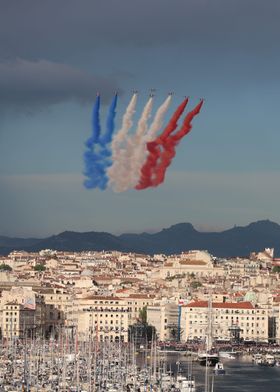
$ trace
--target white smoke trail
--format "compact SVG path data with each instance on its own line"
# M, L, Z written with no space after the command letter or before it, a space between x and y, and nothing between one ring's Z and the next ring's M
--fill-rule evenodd
M165 115L170 105L172 97L170 93L163 103L158 109L156 113L153 121L151 125L146 134L143 134L141 138L136 145L133 153L133 157L131 161L131 166L129 180L129 188L134 188L138 183L139 179L141 175L141 169L145 162L147 154L147 150L146 148L147 142L154 140L158 131L162 129Z
M147 143L148 142L154 140L158 131L162 130L164 119L164 117L171 103L172 98L172 94L169 94L165 101L163 103L158 109L156 113L153 121L147 133L146 138L145 138Z
M121 183L121 169L123 165L123 155L125 151L127 142L127 135L133 124L133 116L135 112L137 101L137 93L134 93L127 107L122 120L122 125L120 129L114 136L112 142L112 162L113 162L112 166L108 169L107 173L109 177L109 184L115 188L115 184Z
M150 116L153 104L153 97L149 97L138 122L137 127L135 134L130 136L126 138L126 145L122 149L118 151L117 163L114 167L114 181L112 181L112 186L115 192L124 192L130 188L131 176L132 175L131 170L132 164L134 157L136 148L147 131L148 127L147 123Z
M153 104L153 96L150 96L144 108L140 118L138 122L137 127L135 134L128 138L126 150L124 156L122 156L122 166L120 172L119 180L114 189L119 192L125 191L131 188L131 184L135 181L133 177L134 175L134 161L137 155L138 148L143 142L144 136L148 129L148 120L150 116Z

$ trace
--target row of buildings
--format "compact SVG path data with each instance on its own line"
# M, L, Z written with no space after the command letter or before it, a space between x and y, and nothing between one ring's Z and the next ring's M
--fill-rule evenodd
M280 280L275 268L280 263L273 255L273 250L267 249L262 252L252 254L250 258L217 259L205 251L192 251L173 256L157 255L152 256L117 252L58 252L47 250L37 253L13 252L7 256L0 257L0 322L1 336L5 339L21 339L32 336L57 336L62 332L86 340L91 338L114 341L119 340L128 341L130 327L138 322L147 322L155 327L158 338L162 341L176 340L197 342L202 341L209 335L209 328L214 339L224 341L234 339L259 342L280 342Z

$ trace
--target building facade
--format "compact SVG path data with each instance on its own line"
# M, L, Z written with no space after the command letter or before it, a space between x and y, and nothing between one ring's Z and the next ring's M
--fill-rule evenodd
M233 332L239 331L239 338L244 341L269 342L269 324L268 309L256 307L250 302L228 303L226 302L222 303L214 302L211 307L207 301L196 301L182 306L182 316L181 320L182 332L182 340L186 341L188 340L205 339L209 325L212 324L212 336L214 340L228 341L233 338Z

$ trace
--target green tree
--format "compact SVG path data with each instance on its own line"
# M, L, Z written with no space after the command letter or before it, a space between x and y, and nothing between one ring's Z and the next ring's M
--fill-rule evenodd
M280 273L280 266L274 266L272 270L273 273Z
M202 286L202 283L198 281L194 281L190 283L191 288L195 289Z
M0 265L0 271L12 271L12 268L8 265L3 263L3 264Z
M147 306L144 306L143 308L139 310L139 322L142 324L147 324Z
M34 270L37 272L42 272L46 270L46 267L42 264L37 264L34 266Z
M138 323L129 326L128 331L128 338L130 342L134 342L137 346L141 345L145 345L149 342L156 338L156 329L154 326L147 324L143 324L138 322Z

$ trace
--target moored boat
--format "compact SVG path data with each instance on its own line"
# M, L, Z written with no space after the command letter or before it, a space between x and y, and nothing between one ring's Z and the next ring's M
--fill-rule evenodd
M208 366L212 367L216 365L219 361L219 355L217 352L213 352L211 351L209 352L202 352L198 353L198 361L200 365L204 366Z
M225 374L225 370L222 362L217 362L219 363L216 363L214 370L215 375L223 375Z
M194 392L196 391L195 382L194 378L191 376L186 377L181 375L177 375L175 387L181 391L179 392Z
M232 359L236 359L236 357L237 357L239 353L237 351L233 351L233 350L231 351L219 351L219 357L221 358Z

